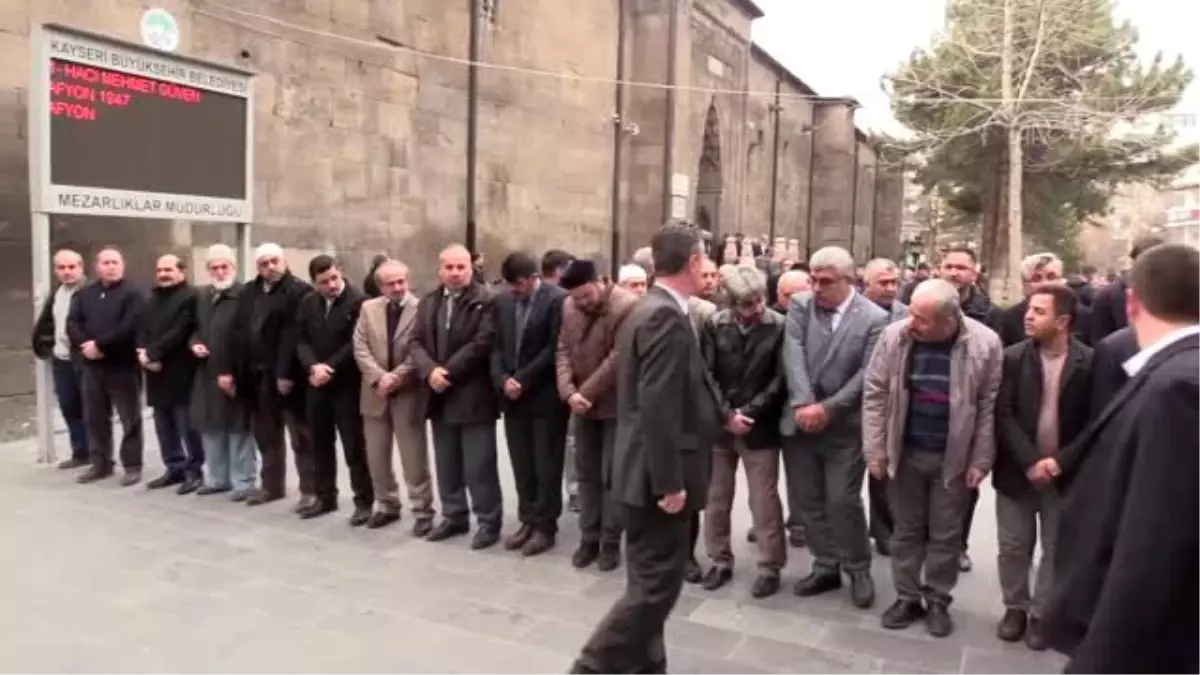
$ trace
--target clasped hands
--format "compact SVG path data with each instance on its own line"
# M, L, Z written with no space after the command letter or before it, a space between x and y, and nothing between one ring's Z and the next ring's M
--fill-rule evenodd
M822 403L814 403L795 407L793 411L794 422L798 428L807 433L817 433L825 429L829 422L829 411Z
M1062 468L1054 457L1048 457L1040 460L1031 466L1026 472L1026 476L1029 481L1036 484L1041 483L1048 483L1062 475Z
M136 351L139 364L146 370L152 372L159 372L163 369L161 362L151 361L145 348L138 348ZM85 356L87 356L87 348L90 343L94 347L94 342L90 342L83 345ZM87 357L90 358L99 358L97 357Z

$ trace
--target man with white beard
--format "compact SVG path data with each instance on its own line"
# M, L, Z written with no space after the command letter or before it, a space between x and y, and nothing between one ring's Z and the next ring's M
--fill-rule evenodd
M207 249L206 268L211 284L200 288L196 311L196 329L189 343L192 354L200 361L192 389L190 417L194 429L201 435L206 461L206 482L197 492L202 495L230 492L232 501L242 501L253 491L257 469L256 447L250 428L250 412L244 401L237 397L237 388L250 386L236 374L233 383L224 391L218 384L218 377L222 372L221 363L227 360L228 334L243 284L237 280L237 267L235 252L227 245L217 244Z

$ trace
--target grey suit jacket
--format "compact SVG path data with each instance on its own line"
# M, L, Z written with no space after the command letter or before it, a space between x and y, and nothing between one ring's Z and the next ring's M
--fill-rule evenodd
M617 337L617 427L612 466L606 485L615 501L637 507L655 507L658 498L685 489L688 494L686 511L701 511L706 503L711 447L718 431L713 400L705 378L705 367L691 322L671 295L662 288L652 287L623 323Z
M789 437L797 432L793 415L794 408L815 403L824 403L830 415L830 427L857 429L860 420L863 388L863 370L870 358L879 335L890 320L889 313L856 292L836 330L829 332L815 316L812 293L807 292L794 294L789 305L782 355L788 390L788 402L780 419L780 432Z

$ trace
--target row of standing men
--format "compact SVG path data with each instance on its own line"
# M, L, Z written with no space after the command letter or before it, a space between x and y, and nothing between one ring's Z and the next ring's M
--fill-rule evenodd
M180 485L180 492L225 493L255 505L284 495L284 428L291 434L302 492L297 511L312 518L337 509L335 434L341 437L356 504L351 524L381 527L399 520L400 500L391 464L395 436L417 535L439 540L467 532L468 494L479 525L472 546L483 548L500 541L501 498L496 469L495 419L502 410L518 492L519 528L505 543L531 556L553 547L562 503L560 486L569 413L574 413L583 538L573 563L611 569L619 563L620 528L606 497L605 473L617 432L614 389L617 331L645 283L629 292L602 283L593 264L560 258L547 270L522 253L504 260L505 293L493 294L477 283L466 249L451 246L439 259L440 287L417 303L404 265L389 260L374 271L383 298L367 301L327 255L312 259L309 271L317 292L291 275L279 247L267 243L254 253L259 275L243 289L237 282L232 252L218 245L208 252L209 288L189 288L182 260L166 255L157 265L158 285L143 308L137 291L125 283L120 253L107 248L97 256L97 283L81 286L82 260L67 251L55 256L61 284L35 328L35 351L53 358L61 403L68 365L81 394L84 433L68 418L75 454L65 465L90 465L82 483L111 474L110 407L115 407L126 431L120 450L127 484L140 479L140 409L135 397L142 372L168 472L150 486ZM807 529L814 570L797 584L796 594L808 595L840 588L844 571L856 606L872 605L869 538L859 494L865 465L872 475L872 533L882 554L892 549L899 601L885 613L884 624L899 628L925 615L931 634L949 634L949 592L963 560L976 487L991 467L989 422L1001 409L983 409L1003 391L990 368L999 364L992 340L972 318L987 300L957 267L975 267L970 251L950 251L943 261L943 276L965 318L940 340L921 340L914 316L911 345L901 333L892 348L915 367L906 383L886 381L903 368L874 371L886 393L904 389L930 404L911 405L904 420L869 415L872 387L870 360L884 327L906 311L895 299L897 270L884 260L868 264L866 296L853 292L854 260L833 247L814 254L807 279L780 279L780 303L788 317L765 311L766 286L753 268L725 269L721 310L695 297L688 305L707 368L706 381L726 427L714 451L704 527L711 567L703 576L693 558L687 576L715 589L733 576L728 520L737 463L746 468L761 572L751 592L759 597L776 592L786 556L777 487L780 456L787 470L792 540ZM1045 467L999 499L1002 583L1007 609L1000 634L1042 643L1028 585L1037 516L1042 518L1043 548L1052 552L1045 489L1051 470ZM1065 333L1073 367L1092 356L1068 338L1074 309L1054 293L1041 293L1042 328L1025 319L1034 346L1042 335L1059 347ZM1079 419L1058 420L1060 441L1047 448L1040 407L1024 407L1013 421L1050 458L1079 425ZM443 519L434 527L424 418L431 422ZM961 475L963 487L939 495L937 475ZM1060 375L1062 398L1077 399L1080 384ZM254 487L254 439L262 456L262 485ZM713 289L714 268L705 264L699 288ZM1005 452L1003 441L995 456L998 490ZM1029 377L1016 357L1014 382ZM790 289L813 287L788 304ZM1066 374L1087 379L1088 368L1071 368ZM694 549L700 527L693 517L690 538ZM998 312L987 307L987 324L997 326ZM934 316L930 336L948 328ZM962 371L951 365L955 355L966 359ZM1047 275L1045 261L1030 272ZM909 541L926 529L928 541Z

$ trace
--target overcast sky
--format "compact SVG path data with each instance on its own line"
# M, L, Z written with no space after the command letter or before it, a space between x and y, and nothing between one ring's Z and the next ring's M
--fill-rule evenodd
M908 57L915 47L928 45L930 36L943 26L945 0L755 0L767 15L753 24L755 41L822 95L855 97L863 106L856 115L860 129L896 129L896 123L891 115L888 97L880 89L880 76L893 70ZM1195 26L1200 25L1200 3L1195 0L1124 0L1118 4L1117 14L1132 21L1140 33L1139 49L1147 59L1160 49L1170 57L1180 53L1191 67L1200 72L1200 40L1196 39ZM1183 102L1186 113L1200 113L1200 85L1193 82Z

